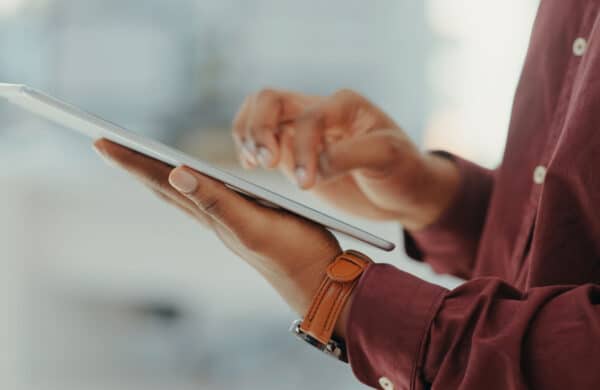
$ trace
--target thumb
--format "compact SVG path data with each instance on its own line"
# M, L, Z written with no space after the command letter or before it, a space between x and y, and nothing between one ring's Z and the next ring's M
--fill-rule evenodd
M171 171L169 178L169 183L178 191L188 198L203 212L216 221L224 225L237 234L243 234L244 227L248 225L245 221L260 221L261 217L256 205L252 202L240 196L229 189L222 183L199 173L187 167L178 167Z
M379 130L359 136L346 139L330 145L320 156L320 173L323 178L331 178L358 169L363 169L371 171L376 174L384 174L397 167L408 154L415 149L411 142L400 130L391 129L389 130Z

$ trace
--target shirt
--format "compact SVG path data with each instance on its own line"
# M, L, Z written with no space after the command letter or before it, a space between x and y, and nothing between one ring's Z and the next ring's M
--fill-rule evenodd
M415 234L405 233L405 248L411 257L429 262L436 271L455 274L468 280L452 292L417 278L389 265L377 264L370 267L360 280L350 312L346 335L350 363L356 376L367 385L385 389L600 389L600 31L599 0L541 0L522 74L515 96L508 138L502 164L493 172L452 155L461 173L460 188L450 208L431 226Z

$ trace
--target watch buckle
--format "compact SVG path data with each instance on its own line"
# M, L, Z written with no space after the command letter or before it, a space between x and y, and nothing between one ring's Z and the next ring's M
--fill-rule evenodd
M343 342L335 340L331 340L325 344L313 337L309 334L302 331L301 326L303 321L299 319L293 322L290 328L290 332L296 336L299 339L307 343L316 348L327 355L334 358L345 362L347 361L345 344Z

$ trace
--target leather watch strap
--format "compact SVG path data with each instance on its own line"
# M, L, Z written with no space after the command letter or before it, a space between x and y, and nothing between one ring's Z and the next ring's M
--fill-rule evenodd
M339 255L327 268L326 275L318 290L308 311L301 324L300 330L324 344L328 343L332 337L334 329L343 308L351 294L363 272L372 262L368 257L356 251L349 250Z

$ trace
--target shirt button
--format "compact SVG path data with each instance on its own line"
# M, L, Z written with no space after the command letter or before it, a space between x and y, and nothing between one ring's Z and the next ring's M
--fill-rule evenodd
M547 170L546 167L540 165L535 168L533 175L533 180L535 184L543 184L544 182Z
M573 54L576 56L583 56L587 48L587 43L586 39L580 37L576 39L575 40L573 44Z
M394 386L392 382L386 377L382 377L379 379L379 383L382 389L387 390L394 390Z

